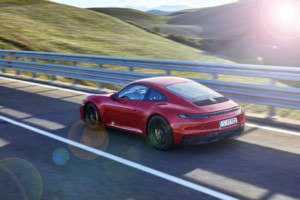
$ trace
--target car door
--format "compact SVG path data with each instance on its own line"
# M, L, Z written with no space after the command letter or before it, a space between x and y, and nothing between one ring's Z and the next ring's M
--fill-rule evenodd
M142 102L149 88L148 86L138 84L130 85L122 90L117 94L117 98L115 100L111 100L105 107L104 113L106 124L109 126L123 129L129 131L137 132L138 133L142 133L142 120L143 112L141 109Z

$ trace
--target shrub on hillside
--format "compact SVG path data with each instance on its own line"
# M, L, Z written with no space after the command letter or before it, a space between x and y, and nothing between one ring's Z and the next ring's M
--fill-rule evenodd
M168 35L167 39L168 38L172 40L186 45L197 48L200 48L203 44L201 39L191 39L184 37L186 36L178 35Z
M154 26L153 31L157 33L161 32L162 29L159 27L155 27Z

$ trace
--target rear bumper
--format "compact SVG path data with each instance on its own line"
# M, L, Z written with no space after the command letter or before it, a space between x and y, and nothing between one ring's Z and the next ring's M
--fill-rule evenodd
M204 144L209 143L216 142L234 137L242 134L244 130L244 124L230 129L229 129L208 134L199 136L187 135L183 136L181 140L180 144Z

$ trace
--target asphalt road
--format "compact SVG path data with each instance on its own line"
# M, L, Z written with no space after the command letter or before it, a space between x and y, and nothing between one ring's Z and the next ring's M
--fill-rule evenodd
M178 146L171 151L163 152L158 151L149 146L142 137L128 133L112 130L105 130L92 134L79 119L79 106L86 94L32 84L4 78L0 78L0 115L54 134L83 143L137 163L227 195L240 199L283 200L300 199L300 133L292 130L271 129L247 126L245 135L235 139L213 144L190 146ZM91 200L106 199L202 199L207 200L216 198L139 170L73 147L15 125L0 120L0 199L25 199L66 200L87 199Z

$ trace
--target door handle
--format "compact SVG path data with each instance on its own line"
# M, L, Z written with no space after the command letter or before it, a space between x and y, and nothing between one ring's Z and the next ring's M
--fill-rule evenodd
M134 112L138 112L140 110L137 109L127 108L127 110L134 111Z
M167 103L158 103L155 105L167 105Z

